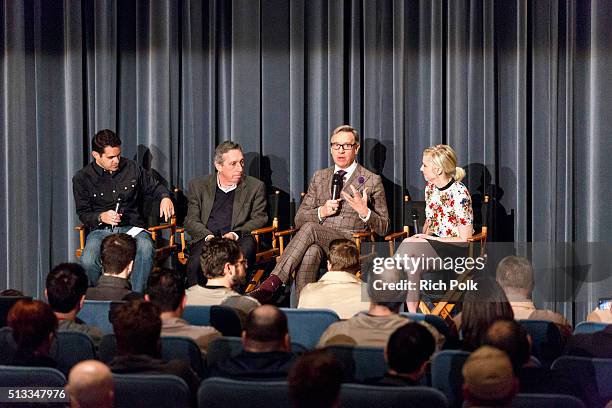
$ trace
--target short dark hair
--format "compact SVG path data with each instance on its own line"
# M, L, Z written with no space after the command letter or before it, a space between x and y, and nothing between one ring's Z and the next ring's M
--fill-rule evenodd
M102 240L101 247L100 258L104 272L114 275L121 273L135 257L136 253L136 240L131 236L125 233L118 233L109 235Z
M241 249L237 242L224 238L212 238L205 242L202 249L202 253L200 258L201 268L206 278L214 278L223 276L224 272L224 265L227 263L234 265L238 263L242 255Z
M483 345L489 345L506 352L511 360L515 374L517 374L519 369L528 362L531 356L530 347L527 330L514 320L508 319L504 319L493 322L486 332L483 341Z
M88 279L84 269L81 265L74 263L63 263L58 265L47 275L46 284L47 295L49 304L54 312L67 313L76 308L81 299L86 293L88 285Z
M147 292L150 301L158 306L162 312L167 312L176 310L180 305L185 295L186 286L184 276L179 272L175 270L166 268L155 268L149 276L147 284Z
M384 268L380 274L372 273L368 275L367 287L368 295L372 304L387 307L393 313L399 313L400 309L404 304L409 293L407 288L404 284L400 289L393 290L386 286L377 285L377 281L388 284L402 284L408 280L408 276L405 270L402 268L390 267L392 268Z
M414 372L420 368L424 362L428 361L435 350L435 339L426 327L416 322L411 322L396 329L389 338L387 346L387 355L389 367L399 373L405 374L409 374Z
M274 342L281 343L284 339L288 332L288 327L287 318L284 312L274 306L267 305L254 308L247 316L244 329L246 333L246 337L250 340L261 342Z
M359 252L356 246L353 242L347 240L348 242L340 241L342 242L335 242L338 240L335 240L330 243L328 258L332 268L337 271L344 271L353 273L357 273L360 269Z
M343 372L341 364L335 356L330 352L324 349L320 349L307 352L298 359L291 369L288 376L289 391L293 406L297 408L324 407L331 407L338 400L341 384L343 377Z
M155 357L159 357L159 343L162 323L160 317L161 312L158 306L151 302L147 302L143 300L132 300L120 305L113 310L111 318L113 328L116 338L118 352L122 355L127 355L144 354Z
M49 334L57 330L58 321L50 306L43 302L36 300L18 300L10 310L7 317L7 325L12 328L12 335L19 349L36 349L48 338Z
M116 147L121 146L121 142L120 138L116 134L116 133L108 129L104 129L97 132L92 139L92 150L100 154L104 154L105 147Z

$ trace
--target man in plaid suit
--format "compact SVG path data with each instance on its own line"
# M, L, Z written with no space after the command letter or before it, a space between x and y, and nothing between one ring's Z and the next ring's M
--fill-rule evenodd
M380 235L385 235L388 229L389 219L383 185L380 177L356 163L355 159L360 146L358 133L353 127L345 125L337 128L331 134L330 149L335 165L315 172L305 196L295 217L295 224L299 230L286 248L271 275L250 295L263 302L269 302L278 289L295 275L298 299L301 289L307 284L316 281L320 263L327 252L330 242L335 239L345 238L352 239L352 233L368 229ZM341 196L338 200L332 197L334 173L341 180L337 190L341 190Z

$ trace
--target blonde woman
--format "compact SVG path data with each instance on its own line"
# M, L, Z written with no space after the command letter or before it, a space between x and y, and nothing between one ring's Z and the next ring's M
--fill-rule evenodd
M420 170L427 183L425 189L426 211L426 219L422 233L416 234L404 240L397 252L401 255L406 254L411 257L432 258L440 258L466 256L467 241L473 234L473 218L472 201L469 191L461 181L465 175L465 171L457 165L456 152L448 145L439 144L425 149ZM410 312L416 312L419 299L419 290L410 290L408 297L408 307ZM409 271L410 281L419 282L422 270L430 269L422 265Z

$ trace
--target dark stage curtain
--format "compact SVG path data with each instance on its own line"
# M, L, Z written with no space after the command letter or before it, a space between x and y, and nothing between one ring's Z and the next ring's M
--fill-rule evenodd
M396 226L401 225L401 197L406 193L422 200L424 184L419 169L423 148L436 143L451 143L468 173L467 184L476 199L485 192L493 195L495 206L494 239L538 242L610 241L612 184L606 180L611 170L612 88L611 63L612 5L609 1L349 0L109 1L1 0L0 5L0 149L3 165L0 181L0 274L1 286L19 288L30 294L40 294L50 267L62 261L73 260L77 238L72 229L78 222L71 193L71 176L90 160L90 137L101 128L115 129L123 139L123 154L150 166L167 185L183 188L192 177L213 171L212 152L217 143L230 138L243 144L249 172L298 200L314 170L329 165L328 135L335 126L348 122L362 131L361 163L383 176ZM611 288L612 284L588 286L584 293L590 303L599 295L595 286ZM555 307L570 315L566 304Z

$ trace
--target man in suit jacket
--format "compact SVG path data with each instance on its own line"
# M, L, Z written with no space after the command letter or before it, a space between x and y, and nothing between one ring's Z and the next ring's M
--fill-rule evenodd
M337 128L331 133L330 150L335 165L315 172L305 196L295 217L295 224L299 230L287 247L269 278L257 289L249 294L262 302L269 301L280 286L287 283L291 277L295 275L298 298L301 290L306 284L316 281L319 266L329 247L330 242L336 239L352 239L352 233L369 229L379 235L385 235L390 224L383 185L380 177L356 163L355 159L359 148L359 134L353 127L345 125ZM333 199L334 186L332 180L341 180L334 190L341 191L341 198Z
M200 265L200 256L204 242L214 237L222 237L237 241L248 263L252 265L255 260L255 241L249 232L264 226L268 220L266 209L265 185L261 181L243 174L244 158L240 144L229 141L225 141L216 148L214 161L217 173L197 178L189 182L188 201L188 211L185 220L185 228L191 237L190 248L191 254L187 267L190 286L203 282L203 275Z

